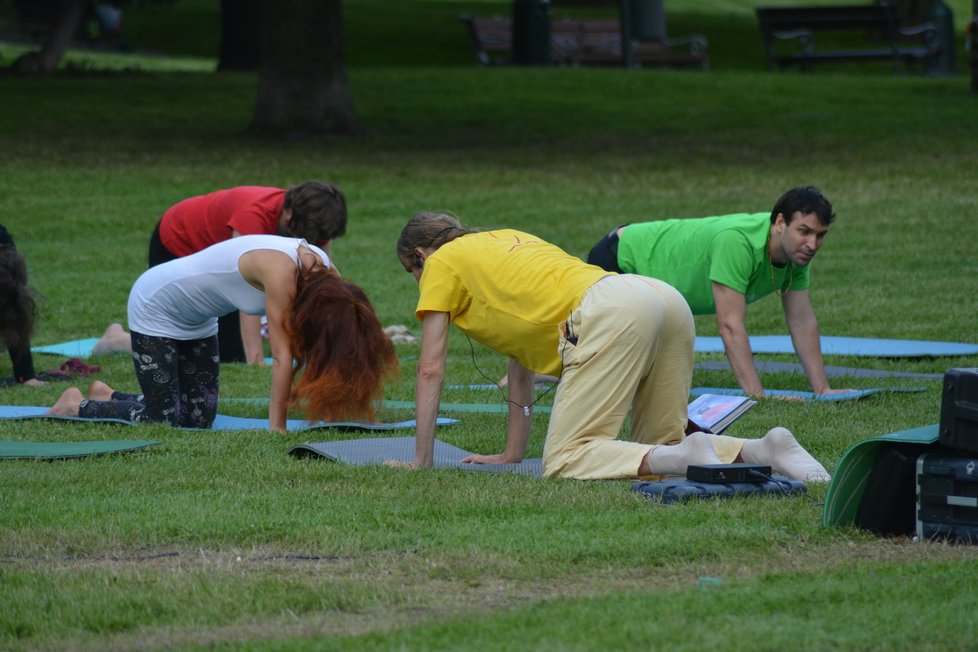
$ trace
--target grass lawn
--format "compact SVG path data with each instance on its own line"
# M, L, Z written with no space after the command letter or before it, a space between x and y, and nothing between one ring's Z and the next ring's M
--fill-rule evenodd
M813 266L812 298L824 335L978 342L974 120L978 103L963 74L937 80L858 65L809 75L766 73L761 60L699 72L574 69L476 69L461 37L441 62L426 45L394 66L398 50L368 53L355 37L384 7L409 21L406 5L460 33L456 13L502 3L449 2L346 3L351 35L350 85L365 135L359 140L270 141L246 135L256 92L255 76L184 71L55 76L45 80L0 79L0 221L12 231L42 298L35 344L96 336L112 320L124 320L127 290L145 267L146 242L162 211L184 197L238 184L288 185L314 178L333 180L348 194L352 222L334 250L342 273L367 289L384 324L407 324L415 331L416 284L393 256L399 228L417 209L451 210L467 224L527 229L581 256L613 225L627 221L767 210L787 187L819 185L839 216ZM974 649L977 547L876 538L864 531L821 527L824 486L810 486L807 496L656 506L630 491L630 483L547 480L441 471L407 472L291 459L285 451L310 437L259 432L209 433L57 422L0 422L0 440L152 439L163 444L139 453L63 462L3 461L0 471L0 649L618 649L637 646L686 650ZM839 387L924 386L920 393L885 393L843 404L763 401L730 428L733 436L755 437L777 424L786 426L832 471L847 448L865 437L938 422L940 382L849 378L834 381ZM712 6L743 18L709 39L740 53L761 51L748 3L699 0L669 23L680 34ZM448 414L461 420L438 437L469 450L497 453L506 433L502 415ZM827 358L828 364L933 373L978 363L976 357L918 360ZM224 365L221 399L268 396L268 369ZM450 342L447 384L485 383L457 331ZM755 335L786 332L776 298L750 305L747 328ZM120 357L100 357L98 378L124 391L137 389L130 361ZM402 376L386 388L386 399L413 400L416 345L401 346ZM1 388L3 404L47 405L67 386ZM475 362L489 377L502 376L505 360L476 345ZM452 389L445 402L497 402L495 393ZM767 387L809 389L802 376L763 375ZM697 371L695 386L734 386L728 373ZM541 455L547 415L535 415L529 455ZM262 417L261 405L223 400L221 412ZM698 335L716 335L715 322L697 318ZM54 368L63 358L36 355L38 369ZM412 419L411 411L385 409L380 418ZM318 431L313 440L355 436ZM210 56L184 47L171 55ZM208 4L178 0L172 10Z

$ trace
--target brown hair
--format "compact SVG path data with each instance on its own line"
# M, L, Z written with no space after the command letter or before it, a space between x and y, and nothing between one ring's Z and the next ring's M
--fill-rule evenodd
M12 245L0 245L0 340L9 348L17 347L27 342L33 330L37 311L34 290L27 285L27 271L25 259Z
M437 249L444 244L462 236L477 232L474 230L463 227L457 218L446 214L431 212L420 212L413 215L403 229L397 242L396 248L398 257L406 268L418 268L420 264L415 248L430 249Z
M384 332L368 298L361 288L341 278L335 272L320 265L299 271L296 295L286 318L285 330L290 340L294 361L292 402L299 406L310 421L322 420L333 421L345 418L373 419L373 399L381 397L384 382L398 371L398 365L393 345Z
M311 243L332 240L344 235L347 222L347 207L345 197L338 187L328 182L309 181L287 189L284 199L283 209L292 209L292 215L286 228L291 237L303 238Z

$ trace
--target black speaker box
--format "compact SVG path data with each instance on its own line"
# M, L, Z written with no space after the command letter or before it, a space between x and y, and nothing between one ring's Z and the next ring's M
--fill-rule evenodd
M952 449L974 452L978 452L978 368L954 368L945 372L940 418L939 438L942 445Z

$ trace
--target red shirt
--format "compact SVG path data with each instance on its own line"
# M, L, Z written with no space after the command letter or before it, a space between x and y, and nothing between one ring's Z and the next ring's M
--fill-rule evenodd
M189 198L177 203L165 212L160 223L160 239L165 248L175 255L182 257L200 251L213 244L230 239L234 230L242 235L263 234L272 235L276 234L284 201L285 189L251 186L242 186Z

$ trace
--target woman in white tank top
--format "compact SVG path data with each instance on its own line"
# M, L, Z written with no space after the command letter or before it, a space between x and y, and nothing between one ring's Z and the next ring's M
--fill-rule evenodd
M67 389L48 413L89 418L117 418L129 421L161 421L177 427L209 428L216 416L219 369L217 342L218 317L236 309L249 314L266 314L273 362L268 424L271 430L284 431L289 404L298 403L309 419L372 418L372 399L380 392L384 380L397 368L396 356L365 294L359 287L341 278L323 251L301 239L258 235L243 236L213 245L200 252L151 268L138 278L131 291L128 307L134 364L142 395L118 392L96 380L85 399L77 388Z

